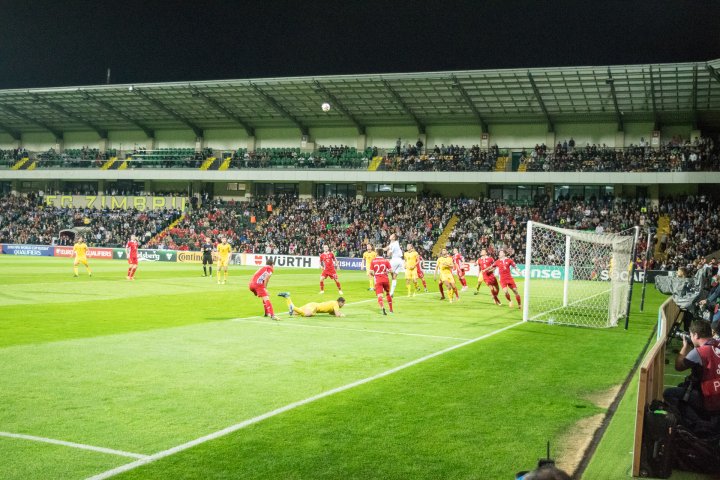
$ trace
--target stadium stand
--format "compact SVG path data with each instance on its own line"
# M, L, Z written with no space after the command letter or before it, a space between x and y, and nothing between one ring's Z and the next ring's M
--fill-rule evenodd
M520 256L524 254L526 221L531 220L567 228L605 232L621 231L636 225L656 228L660 218L668 218L670 230L658 240L659 249L651 252L653 269L674 270L681 266L691 268L698 259L720 248L720 235L715 227L718 221L717 204L704 196L663 199L657 206L645 201L608 198L585 200L562 198L551 200L546 196L537 196L530 205L513 205L500 200L427 197L412 198L374 197L363 200L338 198L304 199L289 195L258 197L243 202L210 200L197 208L189 208L178 224L167 231L162 231L184 213L177 210L156 211L72 209L42 206L39 197L32 195L0 197L0 243L51 243L55 237L61 243L67 240L58 236L61 230L75 226L89 226L94 230L90 243L99 246L122 245L130 233L136 233L146 246L183 250L198 249L205 235L214 238L225 234L236 251L304 255L315 255L326 242L341 256L361 256L365 242L385 246L391 233L397 233L403 246L412 242L425 258L430 258L433 247L451 218L458 218L447 238L448 246L458 247L468 260L478 258L481 247L505 248ZM641 239L638 248L638 259L644 258L647 240Z

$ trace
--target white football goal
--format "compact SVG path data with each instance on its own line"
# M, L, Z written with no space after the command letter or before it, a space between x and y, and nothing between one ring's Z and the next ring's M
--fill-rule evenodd
M529 221L527 227L523 320L589 327L613 327L627 315L628 301L630 295L632 262L639 231L639 226L619 233L600 233L560 228Z

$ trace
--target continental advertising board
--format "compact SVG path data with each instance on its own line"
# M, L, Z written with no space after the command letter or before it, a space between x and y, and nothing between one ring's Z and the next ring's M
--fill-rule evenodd
M72 208L117 209L153 210L172 209L183 210L187 202L186 197L158 196L129 196L107 195L45 195L44 202L47 206Z

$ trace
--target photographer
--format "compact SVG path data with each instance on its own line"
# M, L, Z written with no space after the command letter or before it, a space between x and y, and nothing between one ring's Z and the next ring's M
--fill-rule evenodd
M701 427L706 427L711 414L720 413L720 375L717 370L720 365L720 342L712 338L710 323L702 320L693 320L690 326L689 335L683 335L683 346L675 360L675 367L677 371L691 370L691 374L685 382L679 386L666 389L664 393L665 402L679 412L683 423L689 428L695 430Z

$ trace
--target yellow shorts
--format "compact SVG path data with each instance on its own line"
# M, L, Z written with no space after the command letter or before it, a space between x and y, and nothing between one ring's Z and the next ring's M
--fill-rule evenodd
M83 264L84 266L88 266L88 262L86 258L76 258L74 262L74 265Z
M405 279L413 281L418 279L418 276L416 267L412 267L411 269L406 269L405 272Z
M455 282L454 277L452 273L441 273L440 276L440 281L444 282L445 283L454 284Z
M217 267L222 267L227 268L229 264L229 258L226 259L218 258L217 263Z

